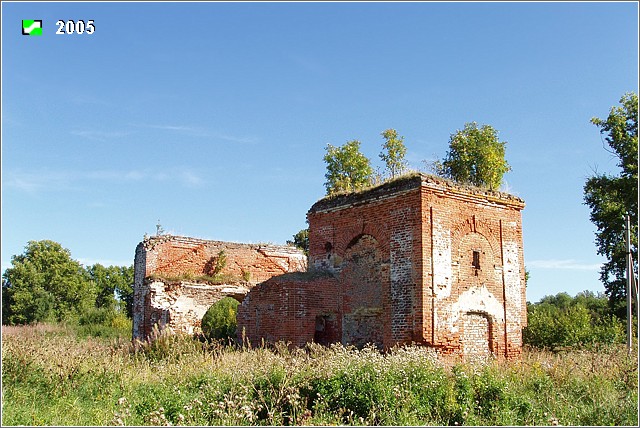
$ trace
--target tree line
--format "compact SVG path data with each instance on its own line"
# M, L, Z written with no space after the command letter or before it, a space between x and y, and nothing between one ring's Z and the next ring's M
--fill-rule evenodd
M42 322L67 322L83 325L102 325L119 329L128 328L133 311L133 285L134 275L133 266L104 266L100 264L85 267L71 257L70 251L58 243L50 240L28 241L23 254L12 256L11 265L2 275L2 325L26 324Z
M590 291L583 291L572 297L563 291L554 296L545 296L538 303L527 303L528 325L523 330L523 343L533 347L547 349L554 351L575 347L590 347L622 343L625 339L625 326L621 319L612 314L607 297L602 294L596 294Z

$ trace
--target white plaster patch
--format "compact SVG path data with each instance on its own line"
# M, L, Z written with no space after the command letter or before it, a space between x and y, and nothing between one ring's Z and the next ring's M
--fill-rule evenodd
M170 327L175 331L181 331L191 334L195 331L195 326L199 324L204 315L211 305L225 296L243 296L248 292L248 288L243 286L224 285L211 285L188 283L182 283L176 288L167 288L167 285L160 281L155 281L148 285L151 295L150 306L162 315L158 321L161 327Z
M441 225L438 221L434 219L433 224L432 236L433 248L432 260L433 264L434 288L434 293L437 299L443 299L449 297L451 293L452 281L451 242L451 237L450 230Z
M461 314L469 312L478 312L487 314L491 316L495 322L504 323L504 310L503 306L493 294L492 295L484 284L478 287L473 287L461 294L456 302L451 305L445 316L444 323L451 333L455 333L459 330L457 324Z
M504 242L504 257L505 261L504 272L505 290L507 306L507 316L511 321L520 320L522 309L522 285L520 275L520 264L518 254L518 245L514 242Z
M207 302L206 304L199 304L192 298L184 295L180 295L174 302L172 306L172 311L176 313L180 313L187 314L191 311L197 319L202 319L202 318L211 305Z

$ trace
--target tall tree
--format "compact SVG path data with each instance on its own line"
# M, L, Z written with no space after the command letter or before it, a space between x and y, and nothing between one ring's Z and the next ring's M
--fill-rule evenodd
M385 141L383 145L383 150L379 155L380 159L385 162L387 170L391 178L401 175L407 166L405 159L407 149L403 142L404 137L399 137L397 131L394 129L387 129L381 133Z
M488 125L478 126L476 122L466 123L463 130L459 130L450 136L449 150L442 164L442 171L444 175L456 181L482 187L486 187L493 190L500 187L504 174L511 170L505 158L505 148L506 142L499 142L496 129Z
M352 140L339 147L336 147L330 144L327 145L324 160L327 165L326 179L325 186L327 191L327 195L344 192L356 191L370 185L373 172L370 164L370 160L360 152L360 142L357 140Z
M23 324L40 321L59 321L75 317L94 306L96 294L86 271L79 262L72 259L69 251L56 242L48 240L29 241L23 254L12 256L12 266L4 271L2 288L3 298L3 323L14 324Z
M626 309L625 262L626 255L625 242L625 223L624 218L628 213L631 217L631 249L634 261L634 271L637 272L638 216L638 95L634 93L626 93L621 97L619 106L612 107L607 119L592 118L591 122L598 127L612 153L618 158L619 175L597 174L589 178L584 187L584 202L590 209L590 219L597 228L596 237L597 253L605 257L608 261L601 266L600 277L611 305L616 314L623 317Z
M133 266L110 266L106 267L100 264L95 264L87 269L88 273L96 288L97 292L96 302L95 304L97 308L113 309L114 310L119 309L126 313L128 317L132 318L133 289L134 273Z

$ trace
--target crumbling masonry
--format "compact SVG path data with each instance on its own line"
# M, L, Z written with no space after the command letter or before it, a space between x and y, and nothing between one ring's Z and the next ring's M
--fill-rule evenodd
M142 339L150 336L154 325L175 332L194 333L199 330L202 318L211 305L223 298L229 296L241 301L252 287L274 276L289 272L306 270L306 258L302 252L292 247L267 244L259 245L243 244L205 240L178 236L161 235L145 239L136 248L134 270L133 338ZM226 260L220 273L224 274L216 284L202 279L206 275L215 275L215 265L223 253Z
M521 353L521 329L526 325L526 312L521 213L523 201L511 195L464 187L428 175L415 175L391 182L362 193L326 198L313 205L308 213L310 246L309 255L310 273L275 277L257 286L247 295L238 311L238 331L252 342L283 340L299 345L312 341L326 344L336 342L361 346L369 342L385 350L399 344L417 343L437 348L441 353L463 355L493 355L511 358Z
M305 273L300 255L288 247L278 247L280 260L288 260L280 272L270 271L250 284L236 294L243 301L238 310L238 337L254 344L284 340L297 347L313 341L323 344L340 343L361 346L369 343L386 350L396 345L415 343L436 348L442 354L456 356L494 356L512 358L521 354L522 341L521 332L526 323L526 307L521 212L525 202L511 195L458 185L429 175L414 174L359 193L324 198L313 205L307 215L309 226L309 269ZM139 244L136 256L136 292L134 336L144 336L154 322L171 323L184 317L171 315L179 300L194 299L195 292L189 284L170 286L163 284L165 296L173 293L174 303L158 302L158 287L146 277L160 267L152 241ZM183 256L165 254L165 265L174 260L175 272L181 272ZM225 293L212 290L207 305ZM215 248L207 256L215 255Z

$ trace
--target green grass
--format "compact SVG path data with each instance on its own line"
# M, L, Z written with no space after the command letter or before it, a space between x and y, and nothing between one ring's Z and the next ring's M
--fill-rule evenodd
M154 342L133 345L126 339L85 338L75 330L60 326L41 325L29 327L2 327L2 425L395 425L638 425L638 388L637 353L629 358L624 348L608 347L597 352L576 351L557 354L526 350L521 361L509 363L496 361L484 366L442 364L428 349L413 347L398 348L384 355L373 349L358 350L341 346L326 348L314 345L292 351L282 344L272 348L235 348L199 342L183 336L162 336Z

